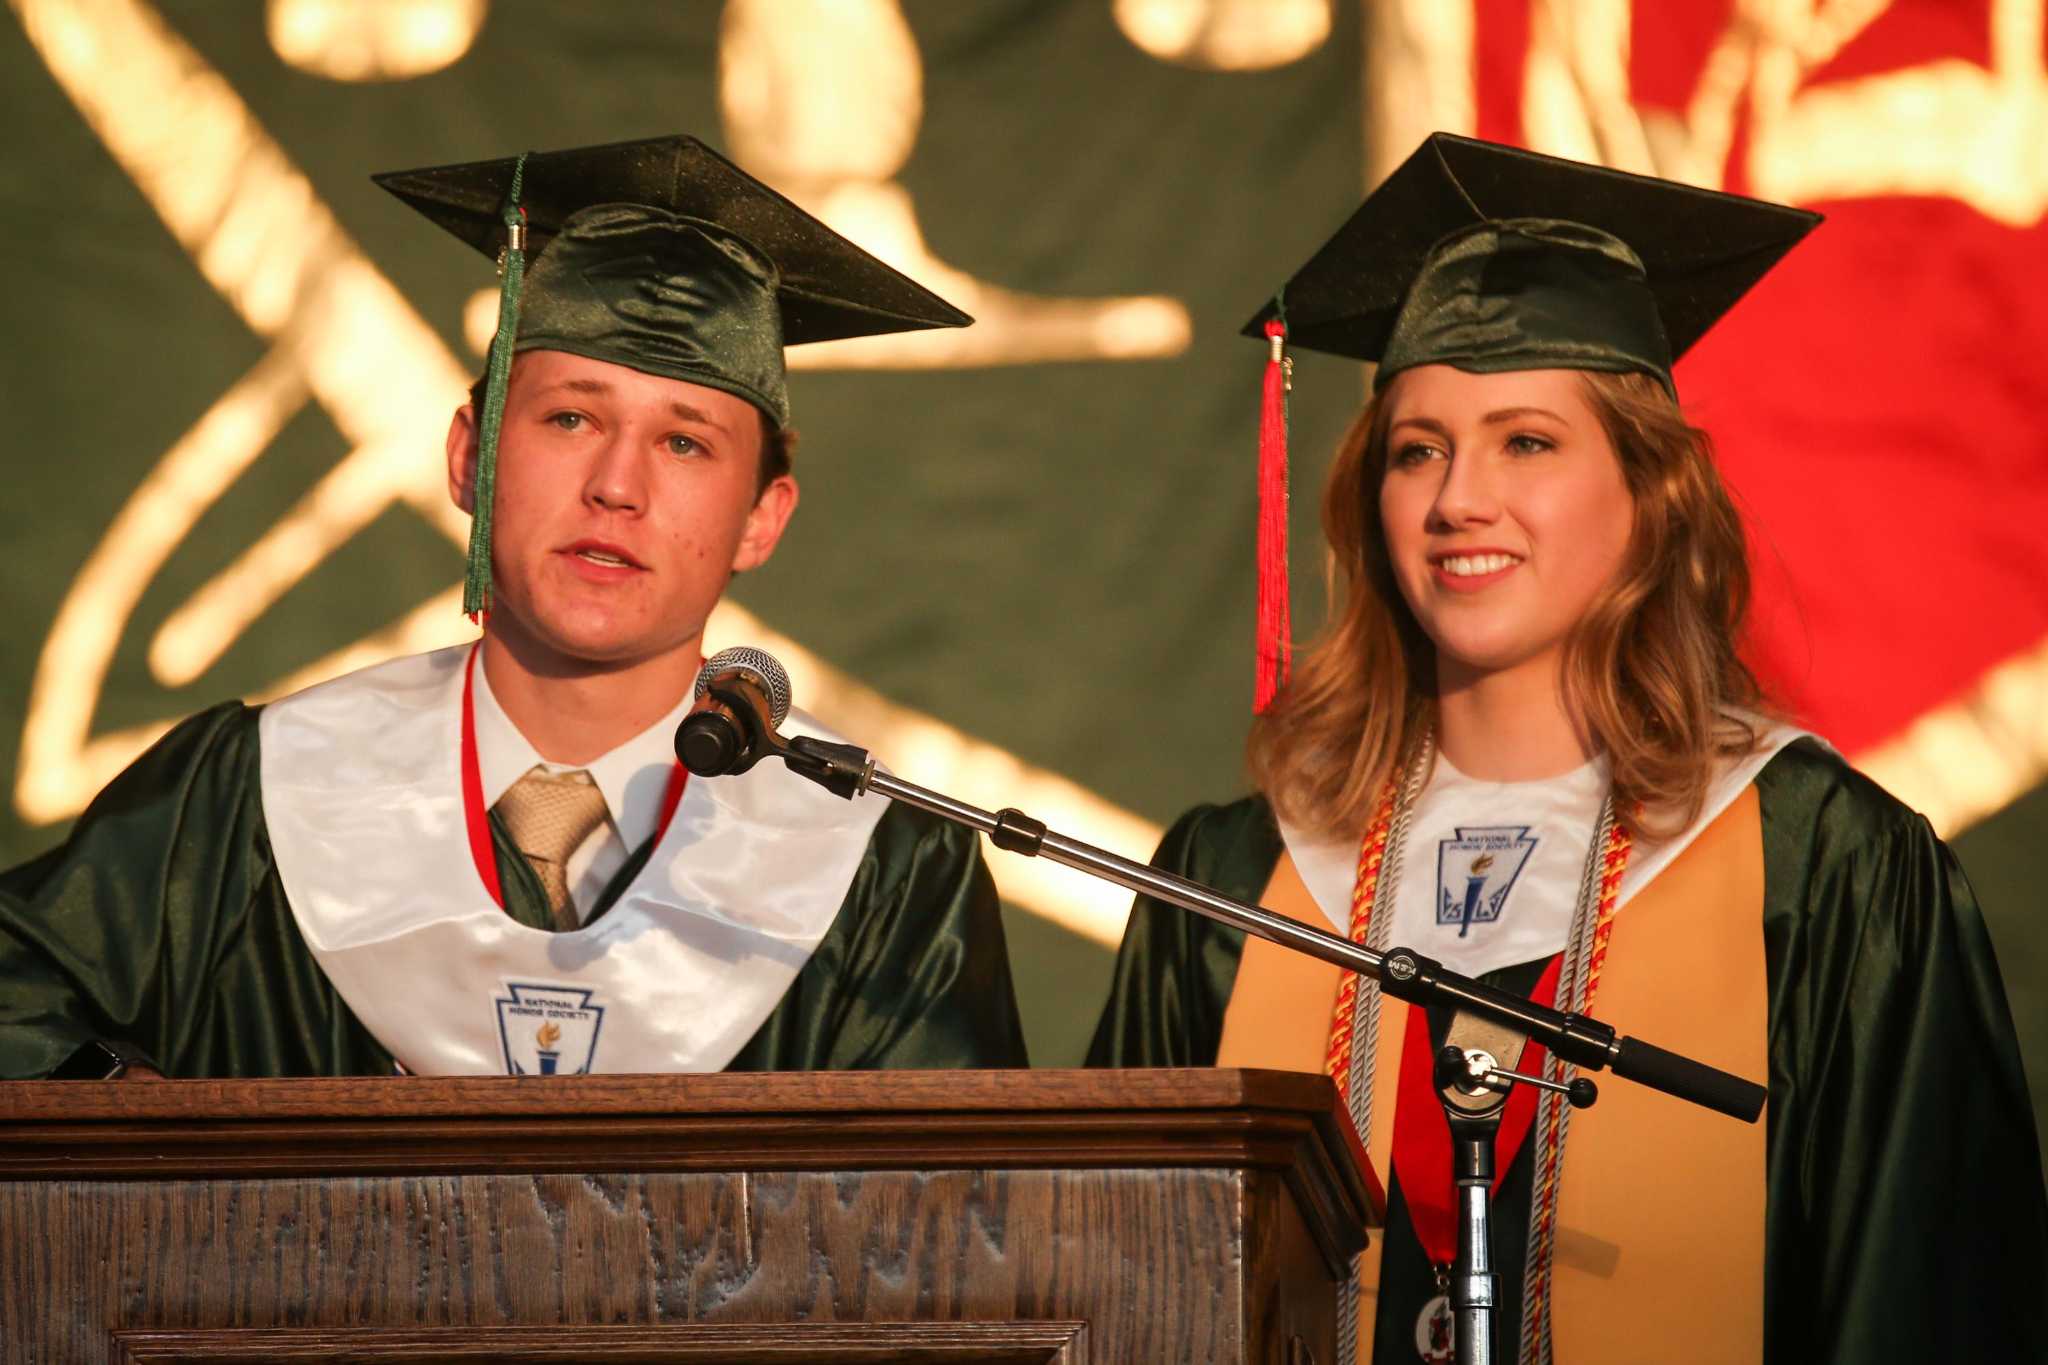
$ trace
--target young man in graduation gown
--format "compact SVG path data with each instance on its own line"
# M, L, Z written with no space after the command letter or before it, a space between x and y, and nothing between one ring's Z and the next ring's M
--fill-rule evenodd
M770 762L739 776L687 780L672 744L692 700L704 623L731 576L767 561L795 505L783 345L970 321L688 137L675 137L378 177L387 189L501 263L505 284L489 372L447 434L451 496L474 517L466 607L484 621L481 642L379 665L257 709L230 702L189 718L103 790L62 847L0 876L0 1076L107 1075L131 1065L173 1076L558 1073L1025 1065L995 892L972 835L903 806L838 799ZM785 729L824 733L799 712Z
M1499 1360L1860 1362L2039 1358L2033 1308L2048 1280L2048 1209L2020 1058L1990 945L1963 872L1926 823L1810 735L1750 713L1710 766L1693 818L1632 838L1618 819L1612 750L1575 733L1536 771L1510 772L1535 735L1564 724L1544 678L1537 706L1466 724L1460 740L1495 771L1472 777L1451 762L1451 722L1473 718L1465 696L1429 694L1366 819L1316 830L1314 802L1280 813L1265 794L1189 812L1164 837L1157 865L1377 949L1402 945L1497 987L1591 1014L1631 1036L1769 1086L1767 1118L1754 1127L1616 1079L1581 1116L1517 1086L1500 1130L1492 1228ZM1671 360L1813 224L1811 214L1436 135L1285 288L1285 331L1292 342L1380 363L1375 392L1389 405L1376 458L1362 418L1340 457L1331 506L1350 493L1385 550L1354 530L1337 559L1379 567L1351 574L1341 622L1297 675L1298 697L1361 696L1405 654L1368 658L1361 592L1402 612L1432 670L1404 676L1478 677L1451 612L1518 629L1557 596L1582 547L1545 520L1587 440L1558 415L1490 401L1531 371L1642 374L1668 411ZM1260 1066L1332 1073L1389 1188L1388 1218L1358 1267L1354 1360L1451 1360L1444 1274L1456 1251L1449 1136L1430 1072L1450 1019L1341 983L1337 969L1143 898L1125 936L1090 1063L1119 1066ZM1363 720L1332 707L1314 753L1364 751ZM1412 404L1387 382L1405 370L1434 394L1486 394L1476 406ZM1467 575L1434 595L1410 586L1421 544L1437 571ZM1649 632L1675 599L1645 594L1622 628ZM1263 718L1306 730L1318 717L1305 704ZM1533 563L1519 597L1479 594ZM1400 503L1405 480L1423 480L1424 502Z

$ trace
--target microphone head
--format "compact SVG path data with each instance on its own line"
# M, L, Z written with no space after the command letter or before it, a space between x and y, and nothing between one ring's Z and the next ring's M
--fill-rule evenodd
M713 679L723 674L743 670L756 678L770 707L770 729L779 729L788 714L791 697L790 683L786 671L774 657L763 650L746 646L737 646L722 650L705 662L699 672L695 688L695 698L701 700Z

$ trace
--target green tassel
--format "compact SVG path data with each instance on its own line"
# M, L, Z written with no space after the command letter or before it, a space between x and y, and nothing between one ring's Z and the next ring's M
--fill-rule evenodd
M508 237L503 259L498 322L489 353L483 408L479 418L478 452L473 491L473 509L464 586L463 612L473 621L481 622L491 610L493 592L491 546L498 447L508 381L518 324L524 269L524 214L521 203L526 152L518 157L501 214Z

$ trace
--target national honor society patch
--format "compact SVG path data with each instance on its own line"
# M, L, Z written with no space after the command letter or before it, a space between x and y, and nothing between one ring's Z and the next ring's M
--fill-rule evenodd
M1439 841L1436 924L1459 926L1459 937L1464 938L1473 924L1498 921L1512 886L1539 842L1528 837L1529 826L1456 828L1454 838Z
M548 984L506 982L509 997L495 1000L507 1074L517 1075L588 1074L592 1069L604 1008L590 1003L593 990Z

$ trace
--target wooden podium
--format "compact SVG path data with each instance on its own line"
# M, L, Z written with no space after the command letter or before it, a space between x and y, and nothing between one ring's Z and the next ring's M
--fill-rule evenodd
M0 1359L9 1362L501 1361L1150 1362L1333 1362L1337 1285L1383 1201L1324 1078L1256 1070L840 1073L634 1077L0 1083Z

